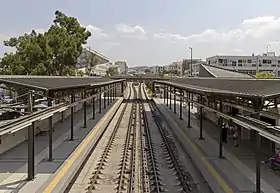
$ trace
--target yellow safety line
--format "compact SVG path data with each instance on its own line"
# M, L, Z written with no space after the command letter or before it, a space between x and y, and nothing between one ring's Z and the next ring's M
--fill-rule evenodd
M195 150L201 159L204 164L210 172L214 178L218 181L219 184L226 193L234 193L234 191L230 188L226 182L219 174L214 168L205 158L205 157L202 152L189 138L182 130L177 128L180 132L189 145Z
M95 129L82 141L81 146L77 149L75 151L73 155L67 160L66 161L65 165L63 166L57 174L48 185L43 192L46 193L51 193L56 186L72 165L74 162L80 155L92 140L92 139L100 129L104 122L109 116L113 110L115 108L111 108L105 115L97 124L95 127Z

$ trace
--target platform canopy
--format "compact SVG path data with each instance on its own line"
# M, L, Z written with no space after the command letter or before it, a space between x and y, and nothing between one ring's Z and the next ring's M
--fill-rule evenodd
M68 90L83 89L89 89L95 87L104 86L110 84L124 81L123 79L115 80L108 78L110 77L103 78L105 77L86 77L68 76L70 77L62 76L19 76L13 75L9 76L5 75L6 76L0 76L0 83L6 84L12 86L17 86L24 87L28 89L32 89L51 92L56 92Z
M166 81L155 81L155 83L159 83L168 85L183 89L187 91L199 94L224 96L231 97L240 97L250 99L274 99L280 96L280 79L251 79L229 78L180 78L182 79L177 79Z

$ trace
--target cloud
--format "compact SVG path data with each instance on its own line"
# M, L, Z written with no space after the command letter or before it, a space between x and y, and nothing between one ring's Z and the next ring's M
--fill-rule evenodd
M264 16L260 17L244 20L237 28L226 31L221 31L213 29L207 29L200 33L187 36L185 36L178 34L173 34L171 33L167 34L159 33L154 35L155 39L156 38L164 39L170 41L182 41L182 40L190 42L199 43L204 43L215 42L224 43L232 41L240 41L249 38L257 39L262 38L266 38L270 36L274 35L278 32L280 32L280 18L273 16Z
M146 34L146 32L141 26L137 25L132 26L121 23L116 25L116 29L120 36L122 37L139 38L144 38Z
M104 31L104 30L95 26L91 25L87 25L86 28L86 29L92 33L91 39L92 38L108 38L108 36Z

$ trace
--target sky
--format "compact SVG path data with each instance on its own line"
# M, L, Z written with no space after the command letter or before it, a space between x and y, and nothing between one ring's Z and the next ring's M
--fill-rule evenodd
M268 50L280 55L280 0L274 0L180 0L83 0L27 0L23 1L17 0L1 0L0 25L0 41L29 32L33 29L42 32L49 28L53 20L55 11L59 10L66 14L77 18L82 25L92 32L92 36L88 41L88 46L105 55L112 61L122 60L127 62L129 66L150 65L164 65L190 57L189 47L193 47L193 58L205 58L216 55L243 55L260 54ZM0 44L0 56L5 52L10 52L10 49Z

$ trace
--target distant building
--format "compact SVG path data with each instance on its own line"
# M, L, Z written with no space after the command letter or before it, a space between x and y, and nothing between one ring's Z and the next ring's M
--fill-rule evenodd
M280 76L280 56L276 56L274 52L267 52L269 53L265 53L262 55L256 55L252 54L251 56L233 56L219 55L207 58L206 63L213 66L222 67L222 68L232 70L243 73L248 74L254 75L259 72L267 72L277 76Z
M116 61L115 63L116 67L117 65L119 69L119 73L122 74L127 74L128 70L128 67L126 62L122 61Z
M107 75L107 70L110 68L115 68L119 71L117 72L120 72L118 66L114 65L111 63L107 63L105 64L100 64L95 66L92 71L92 75L99 76L103 76Z
M155 65L157 66L152 66L148 68L149 74L152 75L157 76L161 74L162 72L163 74L164 68L163 66Z
M193 76L197 76L199 71L199 68L200 64L204 64L203 63L201 59L191 59L193 60L188 59L184 59L182 63L182 67L180 75L183 76L188 76L186 77ZM192 68L191 70L191 66L192 64ZM191 76L191 72L192 70L192 74Z

